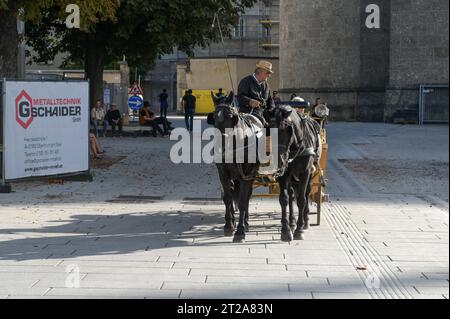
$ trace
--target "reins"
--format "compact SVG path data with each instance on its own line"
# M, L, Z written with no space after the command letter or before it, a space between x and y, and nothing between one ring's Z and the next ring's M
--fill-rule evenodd
M301 146L303 146L303 139L299 142L297 138L294 126L294 124L292 121L289 123L289 127L291 127L292 131L292 135L291 137L288 145L284 144L279 144L279 148L280 147L284 149L287 149L285 156L280 156L282 163L282 165L277 171L274 175L276 179L277 178L284 175L290 163L291 163L298 157L299 157L305 148ZM297 150L295 154L291 157L291 150L294 145L296 146ZM301 123L301 119L300 117L300 121Z

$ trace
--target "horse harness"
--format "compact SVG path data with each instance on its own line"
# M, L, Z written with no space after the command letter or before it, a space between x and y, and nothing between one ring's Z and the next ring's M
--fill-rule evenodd
M229 109L232 115L238 117L238 123L242 123L245 129L250 129L250 134L244 134L244 138L250 136L256 136L256 143L258 143L257 140L258 136L264 127L264 124L255 116L251 114L244 114L237 111L234 102L230 105L219 105L215 108L220 108ZM241 179L245 181L250 181L255 178L254 174L248 174L250 175L245 174L242 163L234 163L236 166L240 175ZM237 151L244 150L244 151L249 148L249 145L244 146L243 148L235 149L233 151L233 158ZM225 133L221 133L222 136L226 137L229 135ZM223 113L219 115L219 118L223 116ZM219 113L223 112L222 109ZM225 157L225 154L221 155Z
M314 145L313 135L318 135L320 131L320 127L318 125L314 120L310 119L305 115L302 116L296 113L299 119L299 125L303 126L302 135L299 142L295 131L294 122L290 118L288 126L290 126L292 131L292 135L288 145L284 144L279 144L279 147L283 149L287 149L285 156L281 156L282 165L275 174L276 179L277 178L285 174L290 163L292 163L295 159L300 157L311 156L318 157L318 149L319 145ZM291 154L291 150L296 150L294 154Z

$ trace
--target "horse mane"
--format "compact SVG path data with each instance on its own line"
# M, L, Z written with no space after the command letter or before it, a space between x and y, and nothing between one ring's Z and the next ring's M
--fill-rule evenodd
M321 132L321 126L313 119L307 115L296 113L298 112L294 111L290 114L293 130L297 143L298 148L312 148L316 149L318 146L317 136L320 136Z
M291 114L290 116L293 124L293 132L296 138L298 144L300 144L304 139L304 131L302 121L303 121L298 112L294 110Z

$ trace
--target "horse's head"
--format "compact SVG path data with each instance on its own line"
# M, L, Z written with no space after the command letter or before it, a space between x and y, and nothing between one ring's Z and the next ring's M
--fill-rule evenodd
M280 105L274 110L273 115L272 125L278 129L279 145L285 146L289 145L292 139L295 134L294 130L295 120L295 112L293 108L289 106L284 105Z
M290 153L293 149L297 147L301 139L300 132L300 119L296 111L290 106L284 105L280 105L272 111L271 127L278 129L278 150L279 164L286 168L287 164L289 160Z
M234 104L234 94L232 91L228 96L217 98L211 91L211 95L214 102L215 107L214 118L214 126L218 129L223 133L225 133L225 129L230 128L234 128L237 124L239 119L238 115L238 111Z

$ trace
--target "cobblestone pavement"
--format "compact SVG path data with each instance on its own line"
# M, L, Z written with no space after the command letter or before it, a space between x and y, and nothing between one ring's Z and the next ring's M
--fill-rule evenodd
M94 169L94 182L66 182L60 186L41 181L12 184L14 193L0 195L0 298L318 298L448 298L449 294L448 126L415 127L383 124L333 123L328 126L329 148L328 172L330 201L323 209L322 223L309 229L304 242L280 243L280 208L276 199L253 199L251 203L250 231L244 244L231 244L231 238L223 237L224 210L220 198L220 187L215 166L206 164L176 165L169 160L170 147L175 143L167 138L100 138L109 161L121 160L107 169ZM385 171L376 162L396 163ZM417 166L426 171L417 174ZM310 217L314 225L316 216Z

